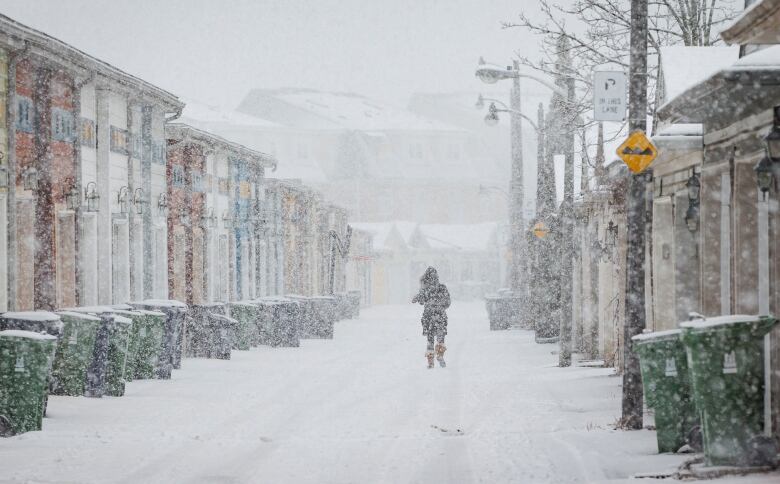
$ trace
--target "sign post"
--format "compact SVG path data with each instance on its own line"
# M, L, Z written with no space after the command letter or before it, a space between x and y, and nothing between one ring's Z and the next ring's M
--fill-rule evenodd
M594 74L594 119L597 121L614 121L619 122L625 120L627 103L626 99L627 93L627 78L625 73L620 71L596 71Z

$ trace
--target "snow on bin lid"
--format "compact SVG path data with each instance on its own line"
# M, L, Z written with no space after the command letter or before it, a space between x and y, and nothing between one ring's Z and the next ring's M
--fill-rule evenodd
M166 316L165 313L159 311L149 310L139 309L134 312L142 313L141 314L149 316L164 317Z
M132 319L122 316L118 314L114 313L113 316L113 321L117 323L129 325L133 323Z
M643 333L632 337L632 341L642 342L654 340L659 339L665 339L675 337L679 337L682 331L681 329L672 329L663 331L649 332Z
M687 329L702 329L721 326L744 323L753 323L761 320L763 316L749 315L727 315L710 318L699 319L681 323L680 326Z
M227 322L233 324L237 324L238 322L237 320L223 315L217 314L213 314L208 315L218 321Z
M114 314L126 316L131 316L129 317L136 316L143 314L139 311L135 310L131 310L115 309L115 310L111 312Z
M5 330L0 332L0 336L9 337L24 338L36 340L56 340L57 338L51 335L21 330Z
M58 311L57 315L63 316L67 316L73 318L92 321L100 321L100 318L90 314L84 313L80 313L72 311Z
M243 300L241 301L232 301L228 304L235 306L241 306L256 307L257 303L255 301Z
M147 299L139 303L150 306L165 307L170 307L187 308L187 305L184 303L176 300L158 299Z
M40 322L57 321L60 319L58 315L54 313L46 311L25 311L21 312L10 312L2 313L0 317L11 320L20 320Z
M321 295L319 296L313 296L309 297L312 299L319 300L333 300L336 298L333 296L329 296Z
M131 310L134 308L128 304L113 304L115 305L111 305L111 308L118 310Z
M63 308L63 311L75 312L80 313L101 314L106 313L110 313L115 310L108 306L85 306L83 307Z

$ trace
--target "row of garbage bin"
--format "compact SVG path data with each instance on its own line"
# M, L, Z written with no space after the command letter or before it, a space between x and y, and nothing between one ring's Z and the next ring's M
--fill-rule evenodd
M60 311L7 312L0 315L0 437L41 429L48 394L95 397L124 395L126 382L136 379L170 379L173 369L180 369L182 356L230 359L231 350L245 350L258 345L297 347L301 338L332 338L336 320L358 316L360 293L321 297L270 297L234 303L188 306L178 301L152 299L130 304L71 308Z
M528 327L527 321L524 321L522 307L523 303L520 296L507 289L501 289L494 295L489 295L485 297L486 307L490 326L490 330L505 330L514 327Z
M765 394L767 374L765 370L765 338L778 321L770 316L726 316L680 323L680 329L640 334L632 339L639 357L647 407L654 409L658 452L676 452L686 444L703 452L706 465L773 466L777 464L778 447L765 428Z

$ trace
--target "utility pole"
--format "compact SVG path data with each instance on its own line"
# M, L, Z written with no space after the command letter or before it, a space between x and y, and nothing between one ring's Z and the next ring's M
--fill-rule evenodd
M646 173L630 174L627 201L627 234L625 320L623 344L624 348L624 355L622 407L622 427L631 430L641 429L643 425L643 390L638 356L632 348L632 337L642 332L645 326L645 241L646 219ZM631 134L638 130L645 131L647 126L647 56L648 28L648 0L631 0L629 112L629 130Z
M524 197L523 174L522 129L521 102L520 79L518 75L512 79L513 84L510 96L511 120L511 148L512 162L510 188L510 238L512 258L509 276L509 286L515 294L522 294L526 282L523 276L524 240L523 217L523 205ZM514 70L519 72L519 61L514 60Z
M566 90L566 99L559 100L559 111L558 120L561 124L558 130L558 146L563 152L565 161L564 166L564 197L560 212L560 233L558 239L561 256L560 286L560 299L561 311L559 345L559 367L571 366L573 311L572 307L573 301L573 275L574 203L573 199L574 183L573 179L574 163L574 124L577 116L574 110L575 88L574 79L571 70L571 61L569 51L569 43L565 37L561 37L557 43L558 53L557 69L559 78L557 83Z

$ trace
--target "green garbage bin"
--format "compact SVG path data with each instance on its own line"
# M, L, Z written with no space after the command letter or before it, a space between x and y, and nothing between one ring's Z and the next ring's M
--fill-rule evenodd
M113 313L133 320L133 326L130 331L130 338L127 345L127 361L125 364L125 382L132 382L135 378L136 367L138 366L138 347L140 343L139 338L140 330L141 326L145 324L147 316L140 311L137 311L123 308L127 307L131 307L126 304L112 306L117 309Z
M109 341L107 357L108 362L106 367L105 394L111 396L123 396L125 391L125 376L126 364L128 357L129 344L133 328L133 320L119 314L113 313L113 318L112 323L109 327Z
M260 309L257 304L246 301L230 302L230 317L237 321L233 342L233 349L242 350L249 350L252 344L253 340L258 339L254 335L257 331L257 322L260 318Z
M147 310L137 310L144 318L133 326L134 338L137 342L135 350L136 353L134 359L135 364L133 378L138 379L152 379L156 378L158 365L163 343L164 330L166 321L166 316L163 312Z
M0 436L9 436L29 431L41 430L51 365L54 358L57 338L50 335L21 330L2 330L0 334Z
M640 364L646 402L649 407L654 409L657 441L659 453L675 453L687 443L692 432L698 424L696 408L694 404L685 348L680 338L682 329L672 330L641 334L633 337L633 344L640 357Z
M81 396L84 392L87 370L93 356L96 336L101 321L98 317L88 314L65 311L57 312L63 324L63 334L58 343L53 365L50 392L57 395Z
M697 320L683 323L682 340L686 347L691 373L696 406L701 415L705 462L708 465L735 465L739 466L762 465L767 457L776 459L777 451L771 439L764 434L765 426L764 404L765 392L764 355L764 337L778 321L770 316L741 316L737 315Z

